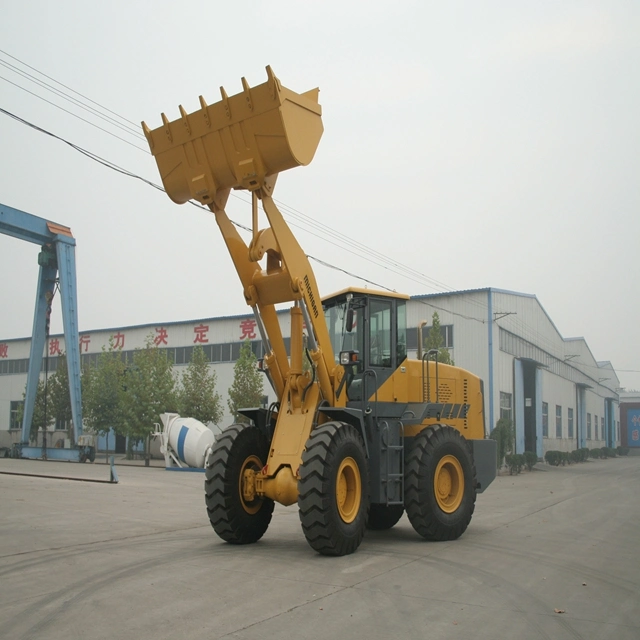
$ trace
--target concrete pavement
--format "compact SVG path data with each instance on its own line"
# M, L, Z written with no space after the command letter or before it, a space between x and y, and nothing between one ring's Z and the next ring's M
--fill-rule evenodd
M303 537L296 508L277 507L270 528L258 544L240 547L220 542L209 525L204 504L202 473L169 472L159 467L118 466L119 485L0 474L0 638L95 639L134 638L138 640L176 638L255 640L266 637L399 639L404 638L635 639L640 638L640 458L616 458L498 478L484 494L479 495L471 525L461 540L445 543L422 542L405 517L389 532L368 532L358 552L343 558L325 558L314 553ZM108 466L0 459L0 471L69 475L73 473L108 478Z

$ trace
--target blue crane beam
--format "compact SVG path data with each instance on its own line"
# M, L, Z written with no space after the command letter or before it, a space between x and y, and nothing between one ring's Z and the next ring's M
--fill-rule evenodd
M55 247L55 260L48 259L45 251L41 252L39 259L40 268L36 299L22 429L22 444L28 444L31 423L47 334L47 318L56 280L59 280L65 341L65 347L69 378L72 415L76 445L82 432L82 413L80 383L80 362L75 253L76 242L69 228L0 203L0 233L45 247Z

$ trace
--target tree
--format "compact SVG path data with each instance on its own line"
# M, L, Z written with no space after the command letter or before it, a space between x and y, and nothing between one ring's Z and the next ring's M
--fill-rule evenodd
M252 350L250 341L246 339L241 348L239 357L234 366L234 380L228 391L228 406L236 422L247 420L239 414L239 409L260 406L263 395L263 374L258 370L256 357Z
M53 420L58 428L66 429L69 437L72 438L72 408L70 395L68 369L66 355L63 353L58 356L57 363L57 369L50 377L48 381L50 409Z
M447 364L453 364L449 350L445 347L438 313L434 311L432 318L432 325L424 341L424 346L425 352L434 349L438 350L438 361Z
M497 422L495 427L490 434L490 438L496 440L497 445L497 468L500 469L507 454L514 451L514 431L512 421L507 418L500 418Z
M198 345L193 350L191 360L181 379L181 387L178 393L179 407L181 415L195 418L201 422L206 424L210 422L216 424L221 420L223 412L221 395L216 392L217 377L215 371L211 371L204 349Z
M40 378L38 381L34 406L31 424L29 428L29 438L30 442L37 442L37 435L40 428L45 429L53 424L53 418L50 410L49 401L49 389L45 387L45 382ZM24 414L24 402L19 406L18 417L21 426ZM26 398L26 387L22 398ZM46 417L46 425L45 422L45 415Z
M116 433L124 433L124 382L126 366L122 359L120 349L115 349L113 338L110 338L108 348L103 347L102 352L98 357L96 365L85 369L82 376L83 422L95 433L101 435L107 435L112 427Z
M153 341L153 335L149 335L146 340L144 349L135 349L132 365L126 368L125 379L123 433L129 437L127 456L131 457L134 442L147 439L154 429L154 424L160 422L160 414L167 412L176 412L178 403L175 380L172 373L173 365L169 360L165 351L158 348Z

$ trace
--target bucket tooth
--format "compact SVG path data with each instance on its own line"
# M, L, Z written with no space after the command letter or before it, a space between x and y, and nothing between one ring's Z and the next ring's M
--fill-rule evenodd
M170 142L173 142L173 137L171 132L170 125L169 121L166 116L165 113L161 113L161 117L164 125L164 129L167 136Z
M142 124L143 131L146 138L150 147L150 148L152 152L154 148L154 144L153 137L151 131L144 121L142 121L141 126Z
M245 77L242 77L241 80L243 87L247 104L249 110L253 111L253 105L251 95L251 90L249 85Z
M210 117L208 111L208 106L202 95L200 95L199 100L204 119L207 126L207 128L211 128L211 122Z
M188 135L192 134L191 133L191 129L189 123L187 114L182 105L179 105L179 110Z
M222 98L222 102L224 106L225 112L226 117L229 119L231 118L231 114L229 104L229 99L227 94L223 86L221 86L220 89L221 96Z
M278 80L274 74L270 65L266 65L266 69L268 80L269 92L272 99L275 100L276 98L278 86Z

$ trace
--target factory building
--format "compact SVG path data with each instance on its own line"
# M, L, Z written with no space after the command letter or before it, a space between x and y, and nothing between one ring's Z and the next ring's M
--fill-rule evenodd
M564 338L535 296L487 287L482 289L416 296L407 301L407 354L416 358L418 345L418 327L427 335L434 312L438 313L443 341L455 364L481 377L484 382L485 406L485 430L488 434L500 418L509 418L516 426L516 452L535 451L540 457L549 449L569 451L578 447L617 446L620 442L619 381L610 362L596 360L584 338ZM202 346L217 376L217 390L222 396L226 414L218 427L224 427L233 420L227 409L227 390L233 381L234 365L244 341L250 340L257 358L263 357L263 348L253 314L175 322L85 331L80 332L81 365L94 362L110 341L128 357L150 339L160 348L166 350L178 377L189 362L194 346ZM20 439L19 408L25 389L31 339L0 339L0 447L7 447ZM56 370L58 356L65 351L64 336L50 336L46 348L50 373ZM283 334L289 336L289 315L286 310L279 313ZM265 405L276 398L265 377Z

